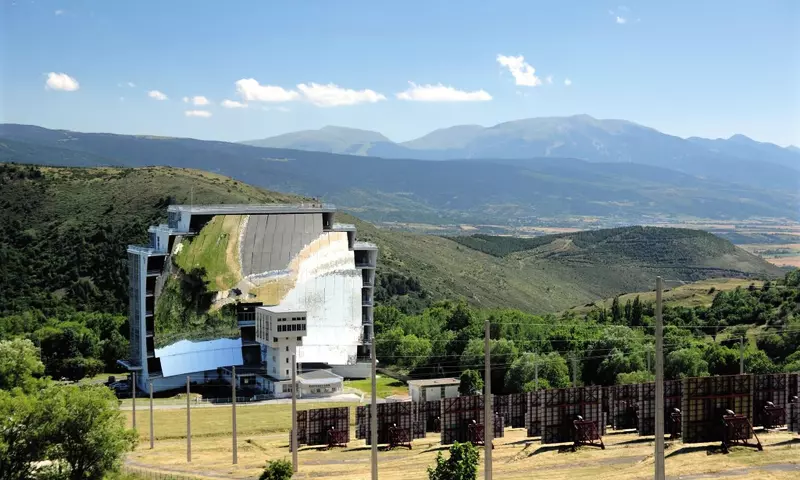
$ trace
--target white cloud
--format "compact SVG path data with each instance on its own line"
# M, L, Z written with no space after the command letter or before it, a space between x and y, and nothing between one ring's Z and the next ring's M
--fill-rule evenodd
M168 98L165 94L157 90L152 90L148 92L148 96L157 100L164 101L162 100L167 100Z
M187 117L198 117L207 118L212 116L211 112L203 110L188 110L184 112Z
M282 106L275 106L273 107L263 107L264 112L265 111L277 111L287 113L285 112L290 112L290 109L286 107Z
M619 24L623 24L627 23L627 19L624 17L616 16L616 23Z
M128 87L134 88L136 86L135 83L131 82L127 82Z
M268 85L260 85L257 80L251 78L239 80L235 83L237 92L244 100L249 101L274 102L284 102L297 99L299 96L298 92L281 88L283 87Z
M567 86L571 86L572 84L572 83L571 79L567 78L564 81L564 85Z
M55 10L54 14L57 16L63 15L66 12L62 9L58 9L56 10Z
M79 82L74 78L64 73L59 73L51 72L47 74L47 79L45 88L48 89L66 91L75 91L79 89Z
M221 106L225 108L246 108L247 104L233 100L226 99L221 102Z
M632 20L631 15L631 10L626 6L622 5L613 10L609 10L609 15L614 19L615 23L620 25L624 25L628 23ZM632 21L635 22L639 22L641 19L637 18Z
M497 55L497 62L501 65L507 68L514 78L516 85L534 87L542 84L541 79L535 75L535 68L525 62L523 55L511 56Z
M481 101L488 101L492 99L492 96L484 90L468 91L464 91L458 90L450 86L446 86L440 83L436 85L418 85L409 81L410 88L405 91L396 94L398 99L412 101L435 102L458 102Z
M297 87L308 101L317 106L324 107L353 105L361 103L375 103L382 100L386 100L385 96L372 90L367 89L361 90L355 90L342 88L332 83L326 84L318 84L313 82L308 84L298 84Z
M183 102L186 103L191 103L196 106L201 106L208 105L211 103L210 102L206 97L202 96L196 96L192 97L183 97Z
M547 84L552 84L554 79L553 75L548 75L545 80Z

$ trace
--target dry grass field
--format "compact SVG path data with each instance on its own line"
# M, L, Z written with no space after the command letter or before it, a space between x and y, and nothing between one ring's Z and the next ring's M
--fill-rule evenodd
M526 438L523 429L507 429L505 438L495 440L493 455L494 478L506 480L544 478L551 480L582 479L593 480L604 479L627 480L652 478L653 460L653 438L639 438L634 433L610 434L605 437L606 450L586 446L573 453L567 446L544 445ZM231 465L231 439L228 435L193 438L192 463L186 464L186 439L157 440L154 451L143 438L137 450L128 456L128 465L179 475L190 473L202 478L250 478L259 476L266 461L283 458L289 460L288 434L284 432L263 435L239 434L239 463ZM787 480L800 478L800 438L795 434L778 432L759 434L765 451L735 446L729 454L721 454L715 445L684 445L679 442L668 442L666 468L667 478L691 480L723 478L728 479L758 479ZM370 449L361 441L352 440L347 448L329 450L313 447L301 447L299 454L299 473L294 478L355 480L370 478ZM426 439L415 440L413 450L401 449L379 452L379 477L388 480L427 479L426 468L433 464L437 453L444 450L438 443L438 435L430 433Z
M200 478L256 478L268 460L291 457L288 447L291 405L287 404L238 406L239 464L231 465L231 407L196 408L192 410L192 464L186 463L186 411L181 408L155 409L156 440L154 450L149 449L149 412L144 404L137 414L140 441L136 450L127 456L127 463L132 467L180 475L194 475ZM507 429L505 438L495 440L495 449L493 455L495 478L502 479L546 478L551 479L604 479L627 480L652 478L653 458L653 441L651 437L639 438L633 433L612 433L604 437L606 450L584 447L575 452L562 446L543 445L526 437L523 429ZM666 467L668 478L692 480L720 478L800 479L800 436L786 432L758 433L765 447L763 452L738 446L726 455L712 445L684 445L679 442L668 442ZM296 479L369 479L369 447L361 440L355 440L352 427L348 448L330 450L314 447L301 447L299 454L300 472ZM401 449L379 452L380 479L426 479L426 468L433 464L437 453L443 451L437 434L429 434L426 439L415 440L413 450ZM303 409L347 405L327 403L323 404L301 404L298 408ZM355 408L351 408L351 428L354 424ZM129 425L131 421L131 411L125 411Z

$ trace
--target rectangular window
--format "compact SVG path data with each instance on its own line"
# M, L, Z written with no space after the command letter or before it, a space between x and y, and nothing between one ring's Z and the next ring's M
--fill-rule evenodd
M441 398L446 398L445 395L445 387L443 386L441 387L440 388L440 394Z
M289 363L289 359L287 357L285 360L286 361L284 362L288 364Z
M286 353L287 352L289 351L289 347L287 345L285 348Z
M289 371L287 368L286 373L286 375L289 375Z
M302 341L302 337L296 337L298 342Z
M277 337L273 337L273 342L277 343L278 342L278 338Z

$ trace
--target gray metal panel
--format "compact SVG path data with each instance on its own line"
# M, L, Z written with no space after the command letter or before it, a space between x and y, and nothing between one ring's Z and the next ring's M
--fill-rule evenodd
M260 216L249 216L244 234L244 242L240 245L241 257L241 267L243 275L248 276L251 272L252 268L254 247L256 240L256 231L255 224L257 223Z

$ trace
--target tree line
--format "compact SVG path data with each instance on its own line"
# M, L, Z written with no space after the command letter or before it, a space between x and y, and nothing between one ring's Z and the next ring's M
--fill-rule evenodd
M484 320L490 320L490 353L492 365L492 391L498 394L532 391L537 370L539 388L569 386L574 372L579 383L607 385L648 381L654 377L654 305L637 297L623 304L617 297L609 309L598 305L583 313L567 312L560 315L534 315L511 309L488 310L473 308L462 302L439 302L415 315L409 315L392 306L377 306L375 312L377 358L385 365L414 378L458 375L467 370L484 370ZM670 379L694 376L734 374L739 372L741 338L744 343L744 370L749 373L800 372L800 269L787 274L781 281L716 293L710 306L664 306L665 375Z

